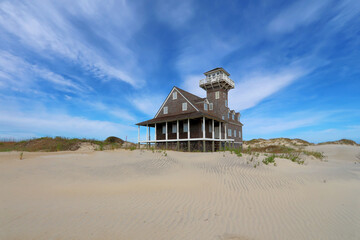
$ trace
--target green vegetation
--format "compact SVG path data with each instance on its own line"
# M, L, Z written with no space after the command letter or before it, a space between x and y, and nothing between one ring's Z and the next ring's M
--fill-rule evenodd
M122 139L114 137L108 137L105 141L101 141L93 139L81 139L75 138L53 137L55 138L47 137L43 137L41 138L33 139L21 141L0 141L0 152L15 151L21 151L34 152L41 151L45 152L68 151L74 151L80 148L82 143L90 143L95 145L98 150L108 150L121 148L124 142ZM130 147L136 149L133 143Z
M275 156L276 158L275 154L272 155L264 159L262 162L267 165L270 163L275 163Z
M331 141L319 143L319 145L330 144L339 144L352 145L356 146L360 145L359 143L358 145L355 141L348 139L340 139L342 140L332 141Z

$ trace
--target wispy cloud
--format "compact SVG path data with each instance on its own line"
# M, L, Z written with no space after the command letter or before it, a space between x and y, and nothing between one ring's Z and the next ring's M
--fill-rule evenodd
M299 27L303 25L306 25L320 18L321 13L325 8L330 1L326 0L307 0L294 2L288 7L281 12L270 22L268 27L271 32L275 32L279 33L290 32Z
M58 89L67 92L87 92L93 90L88 86L77 83L73 80L64 77L40 66L31 64L22 59L7 52L0 50L0 81L9 88L15 89L14 88L15 85L19 90L20 88L24 89L33 87L38 84L41 84L41 80L47 81L51 83Z
M132 96L128 98L128 101L132 103L137 109L149 116L155 116L156 113L165 99L166 95L146 94L140 94L138 95L132 95Z
M103 4L97 1L87 2L88 1L71 2L71 4L53 2L33 1L29 3L17 1L4 1L0 3L0 27L3 31L15 36L24 44L35 50L43 56L56 55L67 58L82 67L82 68L91 72L97 77L101 79L114 79L126 82L137 88L143 82L140 78L136 77L140 71L136 64L136 58L131 49L127 47L126 42L137 29L141 22L137 15L134 19L135 14L134 9L124 2L122 3ZM102 41L108 45L109 52L102 50L99 51L99 46L95 41ZM106 26L108 20L114 21L118 23L118 29L111 29ZM121 58L115 61L111 58L114 52L120 54ZM114 30L122 33L120 38L118 34L113 35ZM92 24L86 26L81 23L85 21ZM122 22L131 24L130 28ZM115 11L122 11L115 14L110 14ZM72 5L70 9L64 7ZM103 10L98 12L99 9Z
M193 15L195 10L194 8L194 4L192 0L185 0L181 1L173 0L169 0L165 1L154 1L156 2L155 9L157 16L160 20L166 24L170 25L171 27L176 28L183 27L190 20Z
M78 137L82 137L103 139L109 136L113 136L114 135L125 139L126 136L131 136L133 131L137 131L135 127L118 124L112 122L87 119L83 117L77 117L64 114L52 114L45 112L35 112L23 114L24 113L13 111L0 111L1 118L0 119L0 136L2 137L17 136L17 133L21 133L22 136L55 136Z
M308 73L308 69L294 68L291 67L289 68L282 69L276 72L269 72L253 73L243 77L243 79L236 83L236 89L229 91L229 99L230 107L238 110L242 110L250 108L255 106L264 99L279 91L289 85L303 76Z

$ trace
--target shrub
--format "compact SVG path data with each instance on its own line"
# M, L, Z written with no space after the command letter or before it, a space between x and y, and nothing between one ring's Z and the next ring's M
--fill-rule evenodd
M275 156L276 158L275 154L272 155L264 159L262 162L267 165L270 163L275 163Z

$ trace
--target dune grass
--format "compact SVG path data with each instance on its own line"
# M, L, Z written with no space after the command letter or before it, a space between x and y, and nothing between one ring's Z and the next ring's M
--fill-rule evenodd
M68 151L74 151L79 149L82 143L91 143L97 146L97 150L114 149L120 148L124 142L124 141L119 138L114 137L110 137L103 141L92 139L87 139L56 137L53 138L49 137L41 137L43 138L29 139L31 140L15 141L13 140L9 141L5 140L0 142L0 152L15 151L35 152L40 151L45 152Z

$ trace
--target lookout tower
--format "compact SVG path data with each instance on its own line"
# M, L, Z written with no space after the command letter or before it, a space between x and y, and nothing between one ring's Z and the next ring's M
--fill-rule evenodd
M221 68L216 68L206 72L203 74L207 77L204 79L200 80L199 85L202 88L206 91L212 89L222 89L229 90L234 88L235 84L233 80L229 77L230 75L226 70L220 67Z

